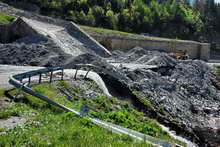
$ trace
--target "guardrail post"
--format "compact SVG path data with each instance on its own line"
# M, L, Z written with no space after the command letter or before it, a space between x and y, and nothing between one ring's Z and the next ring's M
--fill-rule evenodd
M41 83L42 73L40 73L39 76L39 83Z
M75 74L74 79L76 80L78 70L77 68Z
M53 72L54 71L51 71L50 78L50 84L52 82Z
M90 71L91 70L88 70L84 78L85 79L86 79L88 74Z
M30 85L31 81L31 76L29 76L28 79L28 87Z
M62 69L61 76L61 80L63 80L64 74L64 69Z

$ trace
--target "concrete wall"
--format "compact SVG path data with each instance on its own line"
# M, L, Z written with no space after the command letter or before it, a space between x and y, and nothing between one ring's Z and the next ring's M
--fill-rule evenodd
M110 50L117 50L115 49L124 50L128 50L134 48L135 46L139 46L146 49L157 49L166 51L171 52L182 52L186 51L190 58L195 59L209 60L210 54L210 44L205 43L201 43L193 41L184 41L178 40L154 38L150 39L151 38L142 39L138 39L119 37L112 36L92 35L95 39Z

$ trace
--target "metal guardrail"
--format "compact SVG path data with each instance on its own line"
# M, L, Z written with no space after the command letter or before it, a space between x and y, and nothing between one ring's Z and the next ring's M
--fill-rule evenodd
M46 73L50 73L50 76L49 81L52 82L53 78L53 72L57 71L61 71L61 75L60 79L63 80L64 72L64 68L60 67L52 67L50 68L46 68L28 72L23 73L11 76L10 75L9 83L15 87L23 91L44 101L45 101L50 104L58 107L68 112L72 112L81 117L80 112L79 112L73 109L69 108L50 99L34 91L29 87L27 86L31 84L31 77L39 75L39 83L41 83L42 78L42 74ZM139 140L145 141L152 144L156 146L170 147L177 146L168 142L160 140L151 136L146 135L136 131L130 129L124 128L120 126L110 123L94 118L90 118L91 121L96 124L111 131L119 133L126 134ZM21 81L28 78L28 83L25 84ZM84 67L80 65L76 65L77 69L79 69L79 67ZM90 70L86 73L86 74L84 78L87 76ZM74 77L76 78L76 76L77 72L76 72ZM85 67L89 67L88 65Z

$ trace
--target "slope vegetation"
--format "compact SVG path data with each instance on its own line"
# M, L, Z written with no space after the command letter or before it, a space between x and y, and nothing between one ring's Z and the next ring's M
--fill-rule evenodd
M14 114L11 112L17 112L19 117L20 116L31 118L21 127L6 131L5 135L0 136L0 145L53 145L68 145L74 145L87 146L88 142L90 146L109 146L110 144L113 146L152 146L141 142L136 141L130 137L113 133L102 129L93 124L85 118L78 118L70 113L66 113L32 96L26 94L22 94L19 99L20 102L15 104L11 108L4 110L7 111L11 110L10 114ZM93 108L89 113L89 115L95 117L124 126L167 141L174 143L183 144L180 142L175 140L160 128L156 121L146 117L141 113L136 111L126 102L115 99L117 98L103 96L101 91L94 82L86 81L82 81L66 82L60 81L62 82L57 82L51 85L47 84L43 84L34 86L35 91L47 96L58 102L70 107L80 110L82 105L86 104ZM62 94L59 89L63 90L70 94L73 98L66 97L66 95ZM11 94L16 93L13 90ZM15 135L19 132L19 136ZM4 111L0 112L4 114Z

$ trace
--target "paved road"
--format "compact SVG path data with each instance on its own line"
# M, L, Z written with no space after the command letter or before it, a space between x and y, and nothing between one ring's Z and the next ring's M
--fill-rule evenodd
M4 65L0 65L0 89L9 89L14 87L12 86L8 83L9 77L11 75L17 74L33 70L41 69L43 67L38 67L24 66L20 66Z
M10 74L11 75L13 75L30 71L35 70L41 69L44 67L40 67L24 66L20 66L4 65L0 65L0 89L7 89L14 88L8 82ZM108 90L104 82L100 76L96 73L91 71L88 73L88 75L87 72L88 71L78 70L77 74L77 78L84 78L85 76L87 74L87 77L88 78L94 81L98 84L101 90L102 88L103 93L109 96L111 96L111 95ZM64 72L64 79L69 80L67 79L74 78L76 71L77 70L71 69L65 69ZM32 82L34 81L38 81L38 76L34 77L32 77ZM27 82L27 79L26 80Z

